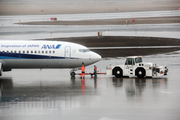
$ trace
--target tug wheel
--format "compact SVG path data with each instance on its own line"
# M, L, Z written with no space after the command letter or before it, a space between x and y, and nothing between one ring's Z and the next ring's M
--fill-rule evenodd
M115 77L119 77L118 78L123 76L123 72L121 68L119 67L115 67L113 70L113 75L115 75Z
M137 68L136 71L135 71L138 78L144 78L146 74L146 72L144 68Z

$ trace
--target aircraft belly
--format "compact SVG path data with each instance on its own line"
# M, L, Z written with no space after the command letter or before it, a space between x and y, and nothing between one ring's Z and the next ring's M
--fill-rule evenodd
M15 59L7 59L9 60L5 60L5 67L10 68L61 68L61 64L59 60L57 59L17 59L19 60Z
M89 65L98 61L95 60L95 61L87 59L4 59L3 62L4 69L5 68L17 69L22 68L72 68L81 67L82 65L82 61L85 65L85 66Z
M81 67L82 65L82 61L85 65L86 66L96 62L93 61L88 59L64 59L62 60L61 61L61 68L72 68Z

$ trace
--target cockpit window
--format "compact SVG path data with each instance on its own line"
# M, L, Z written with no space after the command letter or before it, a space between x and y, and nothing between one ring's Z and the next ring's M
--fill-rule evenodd
M88 49L79 49L79 52L83 52L83 53L91 51Z
M135 57L135 62L138 63L142 62L142 58L140 57L136 58Z

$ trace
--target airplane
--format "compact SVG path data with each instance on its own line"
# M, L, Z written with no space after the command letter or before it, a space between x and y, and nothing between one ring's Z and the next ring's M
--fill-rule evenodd
M0 76L2 76L3 72L10 71L13 69L24 69L35 68L39 69L50 68L50 69L55 68L73 68L70 74L73 78L75 75L75 68L81 67L83 62L84 66L90 65L101 60L101 56L95 52L91 51L86 47L82 45L74 43L69 42L57 41L46 41L20 40L3 40L1 41L0 42Z

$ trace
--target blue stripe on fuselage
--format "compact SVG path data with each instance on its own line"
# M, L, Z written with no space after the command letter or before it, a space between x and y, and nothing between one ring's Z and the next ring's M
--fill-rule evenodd
M53 56L40 55L26 54L12 53L0 53L0 59L65 59L65 57L61 57ZM70 58L73 59L77 59L75 58Z

